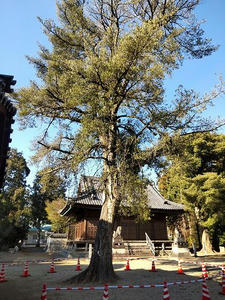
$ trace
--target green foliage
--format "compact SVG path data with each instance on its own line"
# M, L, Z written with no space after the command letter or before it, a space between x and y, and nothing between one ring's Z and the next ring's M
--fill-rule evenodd
M219 237L225 230L224 213L225 215L225 177L224 170L225 158L224 154L225 146L225 135L222 134L206 133L182 137L180 141L181 147L178 146L179 152L168 157L168 167L165 168L159 181L159 186L161 191L165 197L171 200L183 203L188 211L196 218L196 222L203 228L207 228L210 232L212 237L216 233Z
M64 196L65 190L62 179L59 177L55 175L55 176L48 174L48 171L46 174L46 170L42 170L38 175L37 173L35 180L33 184L33 186L30 191L30 201L32 217L33 225L37 227L38 228L40 228L43 223L47 221L47 215L45 210L47 201L51 202L59 197L60 197Z
M46 205L47 201L51 202L56 199L60 197L64 197L65 189L63 181L60 177L52 174L49 170L46 169L37 174L33 184L33 186L30 190L29 198L31 210L31 219L32 225L36 227L38 230L39 237L37 242L37 246L39 246L40 238L41 226L45 224L48 220L48 216L46 210Z
M122 173L119 181L119 185L120 199L121 199L119 213L120 215L131 216L136 216L137 221L146 221L150 219L148 206L146 202L147 196L147 186L148 182L144 179L138 178L131 172L125 172L124 174Z
M19 241L24 239L28 230L30 214L28 206L28 199L26 191L26 177L28 176L29 172L26 162L21 153L18 153L16 149L11 149L9 154L9 158L7 161L7 172L5 178L5 182L2 189L0 193L0 247L14 247Z
M191 203L192 207L198 209L198 218L201 224L204 228L213 229L215 226L215 224L219 224L225 227L224 215L225 211L225 205L224 201L225 193L225 178L215 173L205 173L202 175L198 175L191 179L189 188L184 191L184 195L187 202Z
M200 130L209 130L217 125L213 122L199 118L199 113L204 110L221 91L220 85L211 93L201 97L192 91L179 87L172 106L164 97L163 79L179 66L186 56L198 58L211 54L216 49L204 35L200 25L194 17L193 12L199 1L195 0L141 1L107 0L87 1L62 0L57 3L59 26L51 20L40 20L52 45L51 51L40 45L40 52L37 58L28 57L29 62L33 64L37 71L37 76L41 79L41 83L32 82L29 87L20 89L14 96L18 103L21 121L24 126L38 126L42 122L44 131L37 144L36 162L43 162L52 168L67 175L79 172L79 168L91 160L102 161L102 171L107 189L112 195L106 193L108 200L118 207L121 199L120 181L122 177L128 178L128 182L121 184L127 189L133 187L130 183L137 184L137 189L142 190L142 185L139 174L141 167L147 163L152 168L158 155L162 155L163 151L158 145L158 141L164 139L166 147L171 135ZM138 195L132 189L124 194L133 196ZM140 202L139 195L136 203Z
M52 226L52 231L54 232L63 233L65 232L68 225L69 219L68 217L62 217L59 213L62 208L66 205L66 201L60 198L57 199L52 201L47 201L46 204L47 219L51 222Z

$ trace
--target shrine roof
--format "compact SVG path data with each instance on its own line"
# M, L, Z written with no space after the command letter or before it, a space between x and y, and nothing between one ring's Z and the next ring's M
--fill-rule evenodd
M100 181L99 177L83 176L81 179L78 190L78 196L75 198L69 198L65 207L61 210L60 214L65 215L69 214L73 208L78 207L83 207L87 208L89 207L96 208L100 209L103 203L104 199L104 194ZM149 184L147 187L148 206L153 212L156 211L167 212L165 211L176 212L183 212L184 208L182 204L176 203L165 199L160 193L153 185Z

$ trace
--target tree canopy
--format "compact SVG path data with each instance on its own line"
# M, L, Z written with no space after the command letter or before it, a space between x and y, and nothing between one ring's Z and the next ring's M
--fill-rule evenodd
M144 1L106 0L88 1L62 0L57 3L59 23L55 23L51 20L43 20L39 18L52 45L50 50L41 44L38 58L27 57L36 69L41 83L32 82L30 87L21 89L14 95L18 102L21 120L25 126L38 126L41 119L44 127L43 135L38 139L36 160L46 162L55 171L60 171L66 174L76 173L80 167L91 160L102 161L102 181L105 191L105 199L102 208L92 261L85 275L86 280L103 280L115 278L112 268L112 233L115 216L124 195L135 197L135 191L123 193L124 188L130 191L131 183L140 183L139 170L145 164L152 165L155 158L163 151L157 144L159 140L165 140L167 145L174 133L183 134L193 131L209 130L222 124L200 118L199 113L204 110L221 91L222 87L218 86L213 92L202 97L179 86L173 103L164 98L163 80L176 68L180 66L185 57L201 58L212 53L217 49L206 37L194 15L194 9L200 1L196 0L156 0ZM100 258L96 253L101 253Z
M33 184L33 186L30 190L29 199L30 207L31 221L32 225L38 229L38 233L37 246L40 246L40 238L41 228L44 224L48 222L48 215L46 210L47 202L55 201L59 198L65 196L65 188L64 183L59 176L53 175L49 176L48 170L43 170L37 174ZM48 204L49 210L49 214L51 210Z
M163 168L162 176L159 181L159 186L161 191L166 198L174 201L183 203L188 211L193 216L197 223L202 229L207 228L210 232L214 248L218 251L219 241L221 244L224 240L224 236L225 225L224 221L225 205L224 201L225 193L225 175L224 171L225 161L225 134L205 133L182 138L180 144L177 148L177 153L168 157L167 163L167 167ZM192 239L195 240L197 236L193 236Z
M217 48L210 44L210 39L204 38L204 33L199 24L192 13L199 1L195 0L157 1L90 1L88 4L84 1L65 0L57 3L60 25L55 24L52 20L40 20L49 39L52 44L52 50L48 50L44 46L40 46L40 53L38 58L28 57L29 61L37 68L37 75L41 80L41 84L32 82L30 87L22 89L15 96L19 103L21 121L28 126L38 126L41 119L46 125L43 136L38 139L39 150L38 157L49 156L49 164L57 168L74 172L79 164L90 159L108 159L102 154L109 144L109 133L118 140L111 146L118 151L123 144L123 153L117 159L126 157L133 150L138 155L139 149L135 145L143 142L150 145L159 138L176 130L185 131L209 129L212 125L208 120L200 120L198 112L204 109L218 91L212 95L201 98L193 91L188 91L180 87L172 104L164 99L163 79L181 64L186 54L197 59L210 54ZM58 130L55 134L55 140L52 136L51 126Z
M19 241L24 239L28 230L30 217L28 203L28 196L26 190L26 178L30 172L25 160L21 153L20 153L15 149L11 149L9 153L9 157L7 163L7 168L4 185L0 193L0 247L14 247Z

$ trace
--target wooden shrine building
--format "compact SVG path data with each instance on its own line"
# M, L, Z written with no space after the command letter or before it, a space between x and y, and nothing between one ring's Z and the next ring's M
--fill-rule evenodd
M75 216L77 221L69 225L68 236L68 243L73 244L85 243L86 245L94 242L103 199L105 195L101 191L99 178L90 176L82 176L79 185L77 198L69 199L65 207L61 210L60 214L63 216ZM147 240L145 232L153 243L169 241L166 220L166 216L173 215L179 215L184 212L182 204L175 203L164 199L157 189L150 185L147 188L148 205L151 218L150 221L143 223L137 223L134 217L129 217L117 216L116 226L114 236L119 235L120 241L127 242L129 241L138 242Z

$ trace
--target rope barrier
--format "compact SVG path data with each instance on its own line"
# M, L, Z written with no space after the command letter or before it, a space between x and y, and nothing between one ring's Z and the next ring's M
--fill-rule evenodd
M131 288L153 288L162 287L165 285L162 283L158 283L160 284L154 284L136 285L138 284L132 285L133 284L125 285L108 285L108 288L111 289ZM96 287L90 286L92 287L55 287L57 288L52 287L48 287L45 289L50 290L64 291L67 290L76 290L80 291L85 290L104 290L104 286L100 286ZM202 278L193 280L189 280L179 281L167 283L167 286L178 285L187 284L192 283L201 282L204 280L210 280L217 277L221 275L221 272L219 272L219 273L206 279Z

